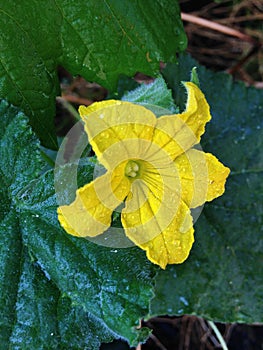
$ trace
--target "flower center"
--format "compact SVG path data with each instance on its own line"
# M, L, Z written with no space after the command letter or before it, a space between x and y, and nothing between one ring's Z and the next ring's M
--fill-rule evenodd
M139 176L140 174L140 168L139 163L133 160L129 160L126 165L125 170L125 175L131 178L135 178Z

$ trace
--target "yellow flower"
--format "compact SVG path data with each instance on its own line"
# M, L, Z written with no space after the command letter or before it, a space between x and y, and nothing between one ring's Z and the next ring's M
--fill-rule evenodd
M64 229L70 234L83 237L93 237L103 233L110 227L112 213L124 201L126 206L122 209L121 220L126 236L138 246L145 250L149 260L164 269L167 264L182 263L188 256L194 241L193 220L190 209L195 208L223 194L226 179L230 171L213 156L193 147L198 144L205 129L205 125L211 118L208 105L204 96L195 84L189 82L185 84L188 94L186 110L180 114L163 116L158 118L149 110L137 104L113 100L95 103L88 107L81 106L79 112L84 122L89 141L101 164L106 168L107 172L90 183L77 190L76 197L72 204L58 207L58 218Z

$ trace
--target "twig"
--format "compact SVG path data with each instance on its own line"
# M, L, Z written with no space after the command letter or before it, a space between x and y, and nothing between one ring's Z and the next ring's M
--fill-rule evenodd
M155 335L151 334L150 333L150 338L154 341L156 346L158 346L160 350L167 350L167 349L160 341Z
M245 22L257 20L263 20L263 14L252 14L254 15L249 15L237 17L231 17L222 19L218 19L218 22L224 23L225 22L237 23L240 22Z
M61 98L61 96L57 96L56 99L57 103L58 102L67 110L73 115L76 120L80 120L80 117L78 113L74 107L70 104L68 99L63 95Z
M71 103L82 104L87 106L92 104L94 102L88 99L84 98L83 98L76 96L68 94L62 94L62 97L67 101Z
M215 30L228 35L236 37L244 41L254 44L255 40L251 37L237 30L228 27L218 23L213 22L209 20L192 15L188 14L182 12L181 14L182 20L190 22L201 26Z
M228 350L228 348L225 342L225 341L217 327L213 321L207 321L210 327L212 328L218 339L220 344L221 345L223 350Z

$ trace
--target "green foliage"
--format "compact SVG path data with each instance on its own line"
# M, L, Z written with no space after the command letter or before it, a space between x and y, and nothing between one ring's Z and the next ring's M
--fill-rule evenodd
M63 66L73 74L79 74L90 81L95 81L111 89L116 85L119 74L133 75L138 71L153 75L158 70L160 61L174 61L176 52L184 50L186 43L186 37L183 29L178 5L176 1L162 0L147 2L123 0L105 1L86 1L62 0L52 1L22 0L18 2L1 1L0 30L1 34L0 69L1 82L0 87L0 96L18 107L28 115L32 126L46 146L52 147L56 145L53 123L55 111L55 97L58 92L58 82L56 71L58 65Z

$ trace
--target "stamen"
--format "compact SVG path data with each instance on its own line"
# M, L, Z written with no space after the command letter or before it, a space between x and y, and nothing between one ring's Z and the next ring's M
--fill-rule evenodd
M139 171L140 169L139 165L136 161L130 160L127 164L125 170L125 175L129 177L134 178L138 176L139 175Z

